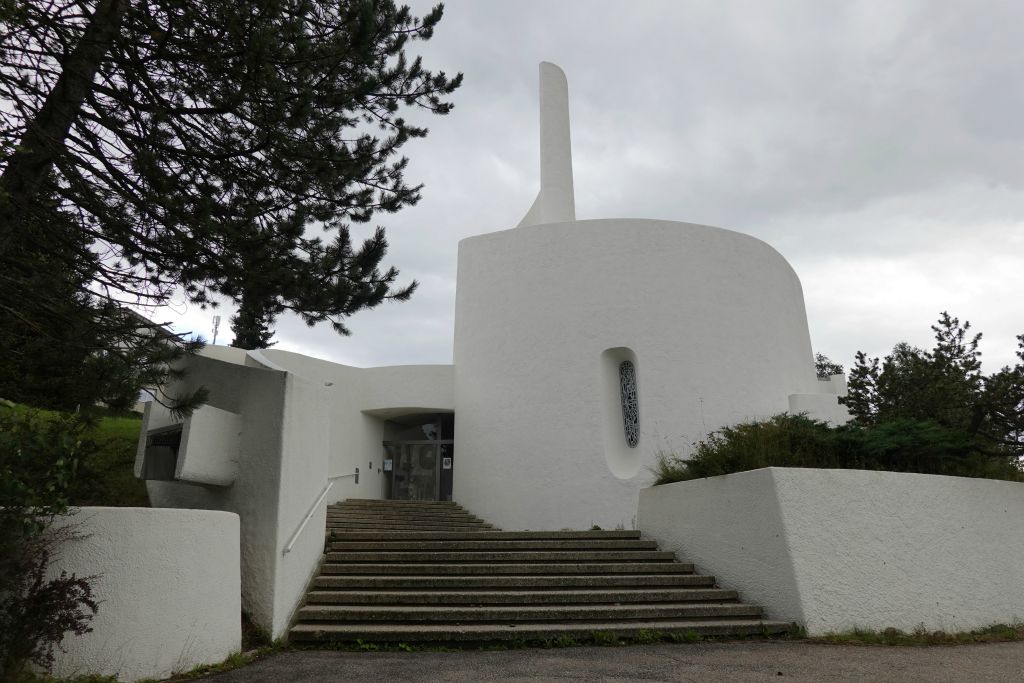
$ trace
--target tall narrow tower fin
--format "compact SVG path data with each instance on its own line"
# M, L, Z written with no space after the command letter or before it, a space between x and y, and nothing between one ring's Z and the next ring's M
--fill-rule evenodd
M567 79L561 68L549 62L541 62L539 69L540 85L540 190L534 203L518 226L524 226L575 220L575 208L571 150Z

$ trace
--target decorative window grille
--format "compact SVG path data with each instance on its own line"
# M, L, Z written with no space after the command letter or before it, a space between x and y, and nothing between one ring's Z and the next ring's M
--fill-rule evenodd
M620 363L619 370L621 401L625 438L628 448L636 448L639 440L639 413L636 375L634 363L627 360Z

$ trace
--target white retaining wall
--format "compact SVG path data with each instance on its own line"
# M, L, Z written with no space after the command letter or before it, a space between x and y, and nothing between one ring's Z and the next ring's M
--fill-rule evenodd
M904 473L786 468L765 469L648 488L640 493L639 529L704 572L714 574L722 586L738 589L743 600L763 605L769 618L800 622L813 634L857 628L913 630L923 624L928 630L959 631L1024 620L1024 483Z
M60 545L58 558L51 563L50 573L57 576L61 570L81 576L97 576L90 582L101 605L91 623L92 632L81 636L67 635L58 651L52 673L60 678L88 674L114 675L125 681L165 677L200 665L220 662L241 647L240 614L239 515L219 511L134 508L85 507L60 520L56 527L67 527L78 536Z

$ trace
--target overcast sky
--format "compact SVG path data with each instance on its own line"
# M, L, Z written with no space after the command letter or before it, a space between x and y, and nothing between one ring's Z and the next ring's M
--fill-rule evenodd
M379 220L392 243L388 261L421 286L411 301L360 313L347 321L354 335L340 338L327 327L309 330L297 317L279 321L277 347L359 366L451 362L457 245L466 236L515 227L538 191L537 64L544 59L561 65L569 79L577 218L641 217L701 223L745 232L771 244L791 263L802 280L813 348L848 366L858 348L882 356L899 340L931 348L930 325L944 309L981 331L986 372L1014 361L1015 336L1024 330L1024 2L849 1L641 2L560 0L502 1L449 0L433 40L412 45L429 69L466 74L450 116L429 118L429 138L407 143L408 181L425 183L420 204ZM211 315L223 316L218 343L230 342L229 307L207 312L179 302L172 314L177 328L212 337ZM412 2L420 14L432 3Z

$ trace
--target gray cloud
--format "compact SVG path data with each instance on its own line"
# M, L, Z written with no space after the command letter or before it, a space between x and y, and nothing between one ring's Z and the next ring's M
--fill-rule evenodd
M736 229L766 240L787 257L803 280L814 347L847 364L857 348L881 355L898 340L929 346L929 325L944 308L985 332L986 369L1013 361L1014 335L1024 332L1024 90L1024 51L1018 39L1024 8L1020 3L848 2L619 2L563 0L498 3L447 1L445 18L431 41L418 46L429 68L466 72L451 116L419 118L432 128L429 138L408 144L409 178L426 184L420 204L382 220L392 244L389 260L422 286L412 301L361 313L350 320L351 339L286 318L278 326L279 346L357 365L450 362L457 241L467 236L514 226L532 202L538 182L536 93L537 61L559 62L569 76L578 215L582 218L625 216L669 218ZM178 325L202 331L209 328L209 313L190 309ZM414 2L413 9L423 12L431 2Z

